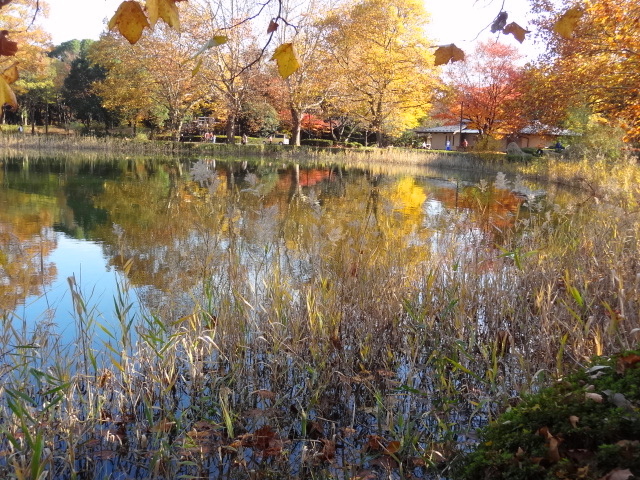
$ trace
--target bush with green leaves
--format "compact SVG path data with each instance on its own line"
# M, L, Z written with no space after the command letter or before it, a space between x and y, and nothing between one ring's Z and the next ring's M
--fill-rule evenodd
M332 140L324 139L303 139L305 140L301 140L301 145L307 146L322 147L329 147L333 146L333 142Z

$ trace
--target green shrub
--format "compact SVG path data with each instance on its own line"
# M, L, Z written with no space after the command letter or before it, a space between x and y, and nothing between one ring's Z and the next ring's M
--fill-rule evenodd
M303 139L305 140L301 140L301 145L309 146L322 147L329 147L333 146L333 142L332 140L322 139Z
M476 450L458 459L454 464L455 478L463 480L498 479L537 479L579 478L587 480L604 478L615 469L630 470L636 477L640 475L640 417L638 410L640 403L640 351L635 351L613 358L597 358L591 366L526 399L519 405L509 410L481 432L481 441Z

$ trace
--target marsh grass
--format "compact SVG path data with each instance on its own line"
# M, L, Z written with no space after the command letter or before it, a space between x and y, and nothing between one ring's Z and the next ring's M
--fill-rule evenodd
M144 478L374 478L447 478L451 459L474 445L474 432L527 392L534 391L592 357L636 346L640 329L638 314L640 224L636 207L637 193L629 175L638 175L631 165L607 169L580 163L579 179L586 178L591 187L579 202L561 208L531 196L519 207L514 224L500 222L490 207L494 186L483 182L470 193L470 201L479 202L478 221L472 224L466 212L453 210L430 228L429 241L420 247L407 245L392 225L378 223L376 188L372 190L366 217L354 218L343 233L314 213L314 204L301 195L293 200L289 216L272 218L267 211L256 223L239 221L235 195L199 213L221 219L226 228L219 233L193 227L199 238L190 254L203 260L198 289L188 293L190 309L169 304L152 312L132 310L125 274L114 302L119 328L107 331L103 349L89 345L95 330L101 328L73 281L78 350L64 349L54 340L54 329L16 330L14 318L5 317L1 340L0 476L19 479ZM573 167L555 161L544 165L547 174L576 180ZM241 239L251 235L263 238L264 248L256 251ZM214 190L205 180L195 194L212 195ZM136 264L127 263L127 246L121 245L125 273Z

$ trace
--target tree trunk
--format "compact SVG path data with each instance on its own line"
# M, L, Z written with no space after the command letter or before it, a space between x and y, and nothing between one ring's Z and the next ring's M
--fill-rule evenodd
M228 115L226 127L227 144L235 144L235 129L236 117L235 113L231 113Z
M301 138L301 126L303 114L295 108L291 107L290 110L292 118L292 137L294 145L300 146Z
M49 107L48 102L45 106L45 115L44 117L45 135L48 135L49 131Z

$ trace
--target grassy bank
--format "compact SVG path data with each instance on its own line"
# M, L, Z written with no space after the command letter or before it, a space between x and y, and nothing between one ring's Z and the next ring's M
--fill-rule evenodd
M60 343L55 325L42 321L33 332L12 316L4 315L0 341L0 478L199 478L450 478L453 459L476 444L475 429L495 419L504 409L596 356L636 347L640 330L640 220L638 216L637 167L630 162L544 160L524 166L522 172L587 187L580 201L563 207L529 199L512 227L487 221L472 231L465 212L452 211L441 225L434 225L430 248L407 247L389 225L379 232L384 241L373 248L363 242L364 233L371 232L370 218L355 219L341 239L330 241L332 225L314 220L312 206L300 203L298 213L312 219L306 229L293 216L280 221L277 238L265 237L264 252L248 251L241 238L258 234L238 220L234 195L197 213L229 225L222 237L193 225L195 241L189 256L201 259L199 288L183 294L194 307L184 314L170 308L133 314L126 241L120 247L123 276L114 307L119 329L105 329L88 296L70 280L74 308L69 317L77 327L76 350ZM295 283L283 273L282 258L306 270L305 282ZM472 198L487 210L494 186L481 183ZM340 152L346 160L359 161L379 154ZM258 271L249 274L245 266L247 256L260 258ZM458 158L458 168L473 168L475 159ZM441 159L417 151L415 159ZM99 333L105 339L99 348L92 347ZM445 157L450 167L458 156Z

